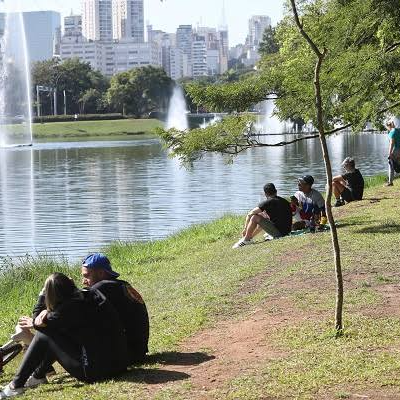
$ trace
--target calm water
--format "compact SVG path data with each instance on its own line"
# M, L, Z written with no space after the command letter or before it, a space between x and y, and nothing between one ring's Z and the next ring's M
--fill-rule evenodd
M213 219L227 212L242 212L253 207L261 198L263 184L268 181L275 182L281 195L291 195L296 189L296 177L309 173L316 177L316 187L322 189L324 176L321 152L317 141L303 142L284 147L256 149L240 155L233 164L227 165L219 155L209 155L196 164L193 170L188 171L180 167L178 161L169 158L167 153L156 138L141 141L44 143L28 148L0 149L0 256L15 256L40 253L62 254L72 259L80 258L90 251L97 250L114 240L148 240L161 238L192 224ZM340 161L349 155L353 155L365 175L372 175L386 171L387 139L385 135L340 135L329 139L335 173L339 172ZM280 141L281 137L273 137L273 141Z

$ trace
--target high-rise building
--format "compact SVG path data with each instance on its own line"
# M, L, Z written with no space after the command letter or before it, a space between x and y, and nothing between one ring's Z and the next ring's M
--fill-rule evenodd
M31 12L23 12L22 16L24 21L28 53L30 62L42 61L53 58L54 50L58 50L58 41L60 33L61 21L60 13L53 11L35 11ZM4 30L6 21L5 14L1 13L0 16L0 36L4 35ZM12 13L9 20L12 21Z
M113 0L82 0L82 29L83 35L87 40L100 41L109 41L113 39L112 12Z
M143 0L113 0L113 38L119 40L126 39L138 43L144 43L144 11Z
M246 44L250 46L254 46L258 48L259 45L262 40L264 32L266 28L271 27L271 18L265 15L255 15L250 18L249 23L249 31L247 39Z
M189 77L193 75L192 62L192 58L193 32L192 25L181 25L177 28L176 37L176 46L181 50L183 61L182 59L183 76L185 77L189 76Z
M80 15L72 15L71 13L71 15L64 17L64 36L81 36L82 34L82 16Z

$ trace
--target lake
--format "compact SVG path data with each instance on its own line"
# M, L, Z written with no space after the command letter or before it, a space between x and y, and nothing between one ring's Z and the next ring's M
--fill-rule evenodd
M193 224L212 220L226 213L242 213L254 207L262 198L262 187L267 182L275 182L279 194L287 196L296 190L298 177L309 173L315 177L317 189L324 189L324 170L319 141L310 140L283 147L254 149L239 155L232 164L227 164L221 156L210 154L195 164L192 170L181 169L178 161L170 158L158 139L143 140L36 143L32 148L18 148L0 149L0 256L17 256L42 253L65 256L74 261L91 251L97 251L114 240L131 241L146 241L162 238ZM357 164L365 176L386 172L388 140L385 134L341 134L328 139L335 174L340 172L340 163L347 156L354 156ZM267 139L274 142L282 140L278 135Z

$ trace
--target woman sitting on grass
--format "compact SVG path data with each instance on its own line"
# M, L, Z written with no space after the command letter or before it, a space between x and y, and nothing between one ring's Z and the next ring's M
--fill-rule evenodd
M44 296L40 296L35 309L35 317L31 324L37 331L23 358L22 363L14 378L0 393L0 399L16 396L23 393L27 388L31 388L47 382L46 374L53 363L57 361L65 370L80 381L91 382L113 377L125 371L127 366L127 348L125 335L117 314L112 306L104 296L98 291L79 290L71 279L60 273L54 273L47 278L44 289Z

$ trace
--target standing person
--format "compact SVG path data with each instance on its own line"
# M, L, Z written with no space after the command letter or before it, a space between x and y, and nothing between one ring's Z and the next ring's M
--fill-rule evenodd
M326 221L325 202L322 194L311 187L314 183L314 179L311 175L307 175L298 179L298 190L295 194L299 204L300 209L301 221L295 223L293 229L296 230L303 229L318 222L322 224Z
M46 373L51 365L57 361L72 376L83 382L93 382L107 378L115 377L126 370L127 364L127 350L126 339L117 313L109 301L98 290L79 290L71 279L60 273L54 273L47 278L44 288L44 295L39 297L38 303L35 308L37 313L30 325L37 331L23 358L21 365L14 378L3 390L0 394L0 399L17 396L23 393L26 388L31 388L47 382Z
M128 282L117 279L120 274L114 271L108 258L103 253L95 253L87 256L83 261L81 270L82 280L82 284L94 290L99 290L111 303L118 313L126 334L130 363L137 363L143 361L148 350L149 328L149 319L147 309L142 297Z
M264 192L266 199L255 208L249 212L246 218L244 229L242 233L243 237L238 242L234 244L233 248L238 248L252 243L252 239L258 231L258 227L262 228L265 232L273 238L278 238L287 235L291 232L292 218L292 213L290 205L288 201L277 195L277 191L273 183L269 183L264 186ZM265 217L265 212L268 218Z
M390 121L386 125L389 131L388 136L390 141L388 155L388 165L389 163L388 172L388 181L385 186L393 186L393 183L395 172L400 172L400 129L396 128L394 122Z
M349 157L346 157L342 164L342 167L346 173L333 177L332 187L334 195L336 199L335 207L339 207L347 203L358 200L361 200L363 196L364 186L364 181L363 177L361 173L355 166L355 162L353 158Z

